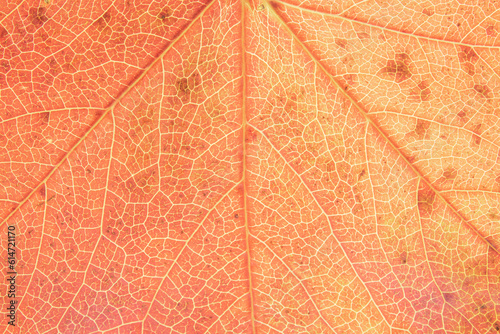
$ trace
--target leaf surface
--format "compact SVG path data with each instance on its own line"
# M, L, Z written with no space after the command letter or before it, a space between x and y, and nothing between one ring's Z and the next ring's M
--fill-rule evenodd
M360 1L171 1L59 2L51 0L5 3L0 14L0 215L3 221L2 258L7 262L7 228L16 226L17 311L15 328L2 321L2 332L41 333L500 333L500 88L498 3ZM3 284L4 310L10 302ZM0 278L6 282L8 268L4 265Z

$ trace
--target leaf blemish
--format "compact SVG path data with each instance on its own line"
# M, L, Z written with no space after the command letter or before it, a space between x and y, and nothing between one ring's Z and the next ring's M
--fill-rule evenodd
M474 90L480 94L485 98L487 99L491 98L491 90L485 85L475 85L474 88Z
M435 195L434 191L427 186L424 186L423 189L419 190L418 193L418 207L421 214L429 215L432 211L432 207L435 199Z
M416 124L415 131L415 132L420 139L423 139L425 136L427 131L430 126L430 122L425 120L419 119L418 119Z
M420 101L427 101L429 100L431 95L431 91L427 83L428 82L422 81L411 91L411 95L415 98Z
M31 23L37 28L41 27L48 19L49 18L45 15L46 11L46 7L39 7L37 8L30 8L30 11Z
M456 169L452 167L448 167L443 173L443 177L448 180L450 180L456 178L457 174L458 174Z
M463 63L464 62L476 62L478 59L479 58L475 52L471 47L467 46L460 46L460 50L458 54L459 61Z
M410 63L410 57L405 53L396 54L396 58L393 60L388 60L386 65L381 71L382 74L387 74L391 77L398 83L400 83L410 78L412 74L409 67Z
M164 24L168 24L169 22L169 18L171 17L172 13L171 9L167 7L166 6L157 16L157 18Z
M336 45L337 45L342 48L345 49L346 49L347 44L347 40L343 39L336 38L335 41Z

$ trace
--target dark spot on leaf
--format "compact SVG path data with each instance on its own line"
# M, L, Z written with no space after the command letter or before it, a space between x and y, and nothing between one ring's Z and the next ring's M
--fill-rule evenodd
M496 323L493 325L494 329L498 332L500 332L500 323L496 322L498 323Z
M42 185L39 190L39 194L43 197L45 196L45 185Z
M481 141L481 137L480 136L481 132L480 131L482 124L479 124L475 126L473 130L474 134L472 136L472 144L477 146L480 145Z
M430 16L431 16L435 13L434 12L432 9L426 8L421 12L425 15Z
M8 31L2 26L0 26L0 41L2 41L6 39L8 35Z
M358 179L359 179L365 175L366 173L365 169L361 169L363 170L358 174Z
M456 178L457 174L457 170L456 169L452 167L448 167L443 173L443 177L448 180L450 180Z
M460 50L458 54L459 60L461 62L476 62L478 59L479 58L475 52L471 47L467 46L460 46Z
M468 75L473 76L475 74L475 70L474 65L468 62L464 64L463 63L464 70Z
M430 126L430 122L425 120L419 119L418 119L416 124L415 131L415 132L420 139L423 139L425 136L427 131Z
M258 134L252 127L248 127L247 130L246 138L245 138L247 142L254 142L257 138Z
M491 90L485 85L475 85L474 88L475 92L476 91L484 97L484 98L489 99L491 96Z
M463 118L466 116L466 112L463 110L461 110L457 115L458 117Z
M416 87L412 90L411 95L415 97L417 100L422 101L427 101L430 99L431 91L428 85L425 81L423 81L419 83L417 87Z
M404 53L400 53L402 54L398 54L394 60L389 60L386 65L381 71L382 74L387 74L391 77L398 83L400 83L408 79L412 76L409 66L410 61L408 55Z
M481 137L476 134L473 134L472 137L472 144L475 146L479 146L481 142Z
M364 32L357 32L357 35L360 40L361 38L361 40L370 38L370 35L368 33Z
M239 218L239 214L236 213L234 216L234 218L238 219Z
M433 190L431 189L426 185L424 185L418 192L418 206L421 213L422 214L429 215L432 211L432 206L434 202L435 198L435 194Z
M178 91L180 92L189 93L188 82L187 78L183 78L179 80L178 79L177 85Z
M7 60L3 60L0 64L0 66L1 66L3 70L4 71L1 71L5 73L9 71L11 67L9 62Z
M201 83L201 79L200 75L196 72L191 75L192 76L182 78L177 80L176 84L177 90L179 94L180 95L185 97L194 92L195 92L195 88L199 86Z
M94 25L98 27L97 28L101 30L106 27L107 23L109 22L111 18L111 14L110 11L108 11L106 12L94 22Z
M444 296L445 301L451 304L453 304L453 303L455 299L455 297L453 293L443 293L443 298Z
M400 260L402 264L406 264L407 262L407 252L404 252L400 254Z
M496 30L494 26L488 26L486 29L486 34L489 36L495 36L496 34Z
M50 113L48 112L44 112L40 114L40 117L43 123L48 123L50 118Z
M336 44L340 47L344 49L346 49L347 44L347 40L343 39L336 38L335 41Z
M166 7L157 15L158 19L162 21L163 24L168 24L170 18L172 14L172 12L170 8Z
M489 211L488 216L491 220L498 220L500 217L500 215L499 215L494 212L490 212Z
M48 19L49 18L45 15L46 11L46 7L39 7L37 8L30 8L29 12L30 12L31 23L37 28L41 27Z

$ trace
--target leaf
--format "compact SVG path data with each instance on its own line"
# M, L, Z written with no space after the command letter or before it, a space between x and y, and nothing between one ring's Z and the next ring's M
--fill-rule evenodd
M101 3L45 0L5 3L0 18L0 119L0 215L2 219L2 282L11 278L7 260L15 259L15 284L2 284L3 310L15 301L15 328L6 316L1 324L3 332L46 333L500 333L500 106L499 27L496 3L361 1L166 1L149 3L129 0ZM14 229L15 255L8 243Z

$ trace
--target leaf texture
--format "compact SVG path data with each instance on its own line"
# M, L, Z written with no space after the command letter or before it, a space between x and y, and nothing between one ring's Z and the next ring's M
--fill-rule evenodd
M16 327L3 320L0 329L8 333L500 333L500 129L499 4L495 2L300 1L292 0L133 1L129 0L90 2L45 0L4 2L0 14L0 216L2 220L2 281L9 279L7 240L8 226L16 227ZM4 311L9 304L8 284L1 284Z

